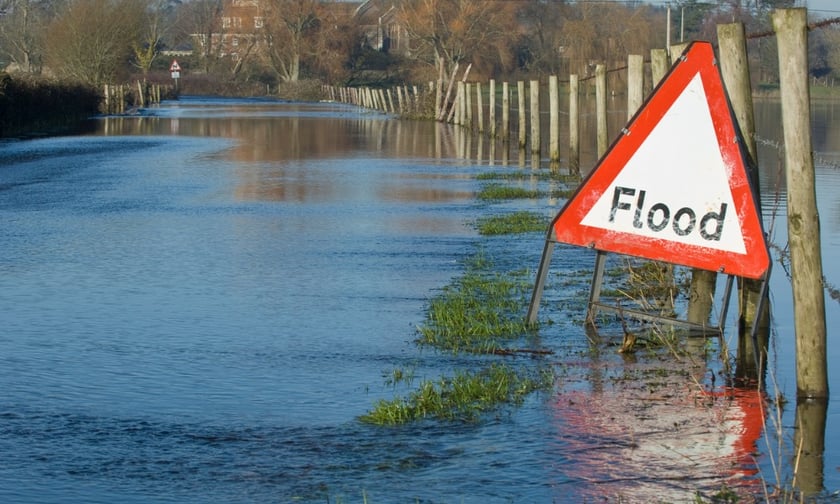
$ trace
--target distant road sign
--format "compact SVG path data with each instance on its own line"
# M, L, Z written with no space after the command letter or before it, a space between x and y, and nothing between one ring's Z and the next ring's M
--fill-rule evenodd
M716 63L712 46L706 42L694 42L688 49L557 216L552 224L555 241L746 277L760 278L769 266L769 253L746 167L748 163Z
M173 60L170 67L170 71L173 73L180 72L181 68L177 60Z

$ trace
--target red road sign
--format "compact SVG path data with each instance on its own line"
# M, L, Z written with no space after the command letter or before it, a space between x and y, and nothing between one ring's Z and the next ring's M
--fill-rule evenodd
M181 68L177 60L173 60L170 67L170 71L173 72L180 72L181 70Z
M630 122L552 223L553 238L560 242L746 277L760 278L769 267L769 253L747 170L748 160L716 65L712 45L706 42L695 42L688 47L682 57Z

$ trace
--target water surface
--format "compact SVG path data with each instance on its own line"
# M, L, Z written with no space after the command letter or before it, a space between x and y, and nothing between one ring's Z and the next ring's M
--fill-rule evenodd
M329 498L374 502L568 502L605 497L691 499L696 489L720 488L721 481L756 482L770 467L770 450L758 432L749 431L757 459L745 460L738 433L756 417L751 400L728 396L708 407L697 407L697 383L707 383L710 363L699 363L689 376L655 392L672 394L645 418L602 385L620 377L621 367L593 365L582 357L588 346L578 312L593 261L587 250L563 249L554 273L572 278L574 286L547 291L549 324L540 331L541 343L558 351L554 364L562 373L557 393L533 395L521 408L504 409L477 424L425 422L397 428L368 427L357 420L376 400L411 390L386 386L385 374L396 367L413 370L418 380L449 373L476 360L419 349L413 342L428 299L464 270L464 260L481 250L504 266L535 269L542 249L542 233L491 240L478 237L471 223L481 215L521 208L552 215L563 201L540 199L500 204L477 203L478 175L492 169L521 170L473 143L467 151L459 133L437 124L399 120L336 104L294 104L256 100L186 99L149 110L144 116L100 119L96 134L0 143L0 437L0 499L9 502L323 502ZM840 246L840 216L833 198L839 184L837 135L816 136L826 280L840 285L840 273L831 259ZM774 373L786 394L794 394L790 284L780 267L773 278L775 339ZM837 427L840 417L837 399L829 402L823 486L840 489ZM773 240L784 243L783 209L772 205L778 178L762 178L766 217L777 218ZM828 300L830 356L837 360L838 303ZM655 478L635 472L638 467L666 469ZM784 410L784 429L792 431L793 407ZM816 132L838 127L829 119L818 119ZM768 140L765 158L779 156ZM710 416L720 428L704 430ZM675 431L674 422L697 426Z

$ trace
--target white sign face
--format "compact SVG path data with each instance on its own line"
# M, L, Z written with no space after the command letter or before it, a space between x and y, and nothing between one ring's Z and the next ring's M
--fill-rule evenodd
M582 220L581 224L606 230L693 245L741 254L747 253L739 219L741 210L735 206L729 182L730 174L720 148L702 80L699 73L693 78L610 185ZM683 135L691 141L674 141L675 135Z

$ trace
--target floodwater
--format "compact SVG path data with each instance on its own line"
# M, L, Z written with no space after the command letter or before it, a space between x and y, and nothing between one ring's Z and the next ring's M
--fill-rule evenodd
M592 358L580 313L593 257L586 251L565 248L552 273L573 278L575 288L548 286L540 338L558 371L557 390L533 395L520 407L504 408L476 423L421 422L401 427L375 427L357 421L378 399L407 394L413 384L387 385L388 372L404 368L420 379L431 379L482 360L419 349L414 342L428 300L464 270L464 261L480 251L504 265L535 270L542 250L542 232L486 240L471 225L480 216L522 208L552 216L563 202L545 199L498 203L478 203L479 173L533 168L517 153L469 139L444 125L400 120L337 104L296 104L271 101L185 98L131 117L101 118L87 135L0 142L0 501L18 502L574 502L624 498L623 502L692 501L697 490L709 495L724 485L754 492L789 476L796 409L791 284L779 265L772 278L774 338L770 374L791 403L768 414L757 397L709 383L713 363L699 362L686 375L668 375L656 389L641 389L622 379L654 374L662 361L625 363L612 354ZM815 105L814 137L826 281L840 286L840 206L840 106ZM785 244L783 184L779 182L779 104L757 103L765 219L773 224L773 243ZM827 499L840 487L840 403L834 395L824 413L824 452L810 459L807 481ZM830 361L838 360L839 301L827 298ZM782 427L763 429L778 413ZM830 374L832 388L840 391L840 376Z

